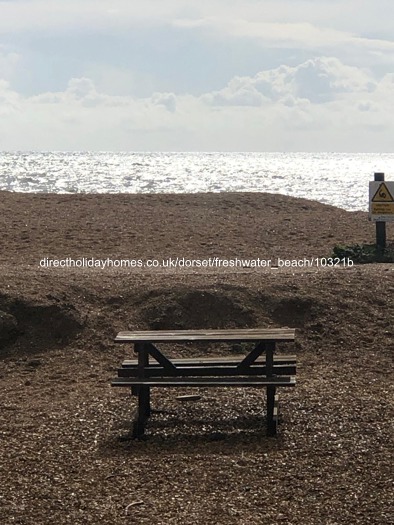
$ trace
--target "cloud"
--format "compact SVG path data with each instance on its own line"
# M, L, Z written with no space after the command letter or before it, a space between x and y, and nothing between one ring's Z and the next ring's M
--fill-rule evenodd
M17 93L5 81L0 82L0 149L119 150L141 150L272 151L298 150L307 151L380 151L390 149L394 128L393 73L377 78L369 71L344 64L335 57L319 57L293 66L283 65L277 68L260 71L254 76L237 76L221 89L197 95L156 92L149 97L117 96L102 92L89 77L72 78L63 91L43 93L35 96L23 97Z
M60 0L21 0L17 2L1 2L0 34L19 32L30 32L38 31L48 33L57 33L61 31L99 31L107 33L124 28L145 25L160 25L170 20L179 12L184 13L189 11L178 2L166 0L161 1L153 0L146 0L142 2L131 2L124 0L71 0L66 1Z
M261 106L266 98L263 94L259 92L253 80L249 77L236 77L230 81L226 87L219 91L215 91L211 93L201 96L202 100L214 106L249 106L256 107Z
M145 0L141 3L122 0L32 0L0 1L0 41L8 44L0 47L0 149L119 149L244 150L327 149L334 150L391 149L390 138L393 134L394 44L394 2L390 0L351 0L344 2L329 0L214 0L197 2L191 0Z
M256 39L273 47L290 47L295 46L316 48L341 44L345 40L349 38L347 34L337 30L323 27L319 27L307 22L300 23L280 22L270 22L249 20L242 18L236 19L225 16L218 17L208 17L204 19L194 20L178 20L173 23L179 27L208 28L213 31L219 31L223 34L229 35L235 37L249 38Z
M21 99L19 95L11 89L9 83L4 80L0 80L0 116L4 117L15 114L20 111L21 107Z
M271 101L281 101L287 105L294 105L295 99L305 99L313 103L322 103L330 101L343 94L350 93L369 93L375 90L377 85L371 74L358 68L345 65L335 57L319 57L305 62L295 67L283 65L276 69L259 72L253 77L237 77L231 80L226 87L221 90L207 94L202 97L204 101L211 105L260 106Z
M286 64L294 65L314 56L332 56L349 65L368 67L379 73L392 70L394 59L394 29L390 23L394 5L386 0L363 0L361 9L359 1L305 0L214 0L198 2L194 0L146 0L139 2L124 0L22 0L1 3L0 38L9 46L7 64L19 56L16 76L1 74L2 62L0 48L0 77L11 81L25 95L60 90L71 77L84 77L93 79L99 92L114 95L147 97L155 92L164 92L201 94L215 89L219 91L231 79ZM260 105L264 103L263 92L245 86L242 91L217 94L216 104ZM383 4L387 11L378 11Z
M94 84L92 80L88 78L74 78L69 81L67 92L76 98L76 100L83 100L93 95L94 97L97 93Z
M156 105L165 107L169 112L174 113L176 110L177 101L174 93L154 93L151 98L152 103Z
M20 60L20 55L14 52L8 52L0 47L0 79L11 79L17 67Z
M141 2L132 2L126 0L54 0L22 0L15 2L1 2L0 34L14 34L19 32L52 34L81 32L111 34L139 27L172 27L192 30L203 29L217 36L254 39L272 47L297 46L303 48L328 49L334 46L352 45L390 52L394 49L392 20L394 13L393 0L363 0L361 9L359 0L350 0L346 3L329 0L312 1L304 0L231 0L214 0L198 2L194 0L145 0Z
M262 0L257 2L252 0L226 2L213 0L208 3L201 3L198 12L191 16L183 18L179 16L174 17L171 23L177 27L198 30L203 30L219 39L237 38L243 40L247 39L271 48L303 49L332 54L334 49L341 55L358 50L371 54L389 55L394 49L394 30L391 21L394 15L394 5L392 0L364 0L361 7L359 0L351 0L347 2L334 2L330 0L309 1L305 0Z

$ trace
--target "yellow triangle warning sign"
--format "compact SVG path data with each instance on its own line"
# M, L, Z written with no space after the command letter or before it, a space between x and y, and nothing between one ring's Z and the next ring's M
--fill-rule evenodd
M394 202L394 199L384 182L382 182L379 186L375 194L372 199L372 202Z

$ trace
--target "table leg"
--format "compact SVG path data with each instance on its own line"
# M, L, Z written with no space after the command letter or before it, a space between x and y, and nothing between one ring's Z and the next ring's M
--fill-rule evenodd
M143 435L145 430L145 424L151 413L150 400L150 386L140 386L138 393L138 403L137 416L134 422L133 429L133 437L137 438ZM147 345L140 343L135 343L135 350L138 355L138 378L145 378L145 368L149 363L149 354Z
M268 385L267 388L267 435L272 436L276 435L276 419L274 419L274 411L276 390L276 386ZM266 378L273 378L273 359L275 348L275 342L269 341L265 343L266 360Z
M274 408L275 404L276 386L267 386L267 435L272 436L276 435L276 421L274 418Z

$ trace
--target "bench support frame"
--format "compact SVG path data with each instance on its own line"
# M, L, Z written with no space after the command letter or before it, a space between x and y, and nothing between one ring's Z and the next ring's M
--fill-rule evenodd
M125 361L118 373L118 377L112 381L112 386L131 386L132 394L138 396L138 406L130 437L139 439L143 437L147 422L151 414L150 395L150 387L195 386L214 387L218 386L259 387L266 387L266 427L268 436L276 436L279 416L279 404L276 390L278 386L295 386L295 356L279 356L274 362L275 343L294 341L294 329L261 329L201 331L149 332L120 332L114 341L133 343L138 359L133 361ZM254 341L256 346L240 361L231 358L181 359L169 360L152 342L204 341L212 342ZM148 362L151 356L155 362Z

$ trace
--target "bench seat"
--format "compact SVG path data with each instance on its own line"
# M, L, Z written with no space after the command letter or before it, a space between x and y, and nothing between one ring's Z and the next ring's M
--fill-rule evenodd
M171 361L175 366L179 365L190 366L219 366L223 365L236 366L239 362L240 357L234 356L230 356L228 357L218 357L196 358L189 358L171 359ZM296 355L286 355L274 354L274 362L284 364L296 364ZM122 367L126 368L129 367L138 367L138 359L133 359L131 360L126 360L122 363ZM251 366L262 364L266 362L265 356L260 356ZM154 362L150 362L148 366L160 366L159 363Z
M161 366L153 366L149 365L144 368L144 378L163 377L171 377L180 376L184 377L197 376L240 376L244 375L257 376L266 376L266 366L252 366L245 368L240 368L236 366L177 366L176 369L166 369ZM286 365L274 364L273 369L273 376L291 375L292 376L296 375L296 365ZM123 367L118 369L118 377L138 377L138 367Z
M116 387L132 387L136 386L163 387L178 387L182 386L189 387L213 387L226 386L249 387L284 386L295 386L296 381L294 376L285 376L281 377L273 377L269 378L263 377L190 377L186 378L180 377L137 378L128 378L122 377L114 378L111 382L111 386Z
M231 357L193 358L177 359L171 360L177 369L170 369L155 361L151 362L144 367L144 378L183 376L181 377L199 376L240 376L244 375L253 376L266 376L266 361L265 356L259 358L251 365L240 367L240 361ZM296 375L296 357L293 355L274 355L273 376L292 376ZM122 363L122 367L118 369L118 377L127 378L138 377L139 373L137 360L126 360Z

